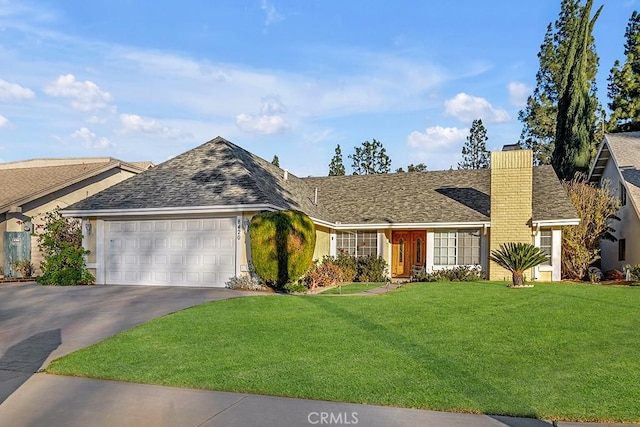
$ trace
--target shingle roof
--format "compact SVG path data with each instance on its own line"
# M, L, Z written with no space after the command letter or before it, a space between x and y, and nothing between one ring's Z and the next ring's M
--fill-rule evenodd
M610 149L621 173L627 185L627 192L637 210L640 210L640 132L627 132L625 133L607 134L605 137L606 142Z
M405 173L381 175L303 178L310 185L319 188L319 200L327 211L331 212L337 222L354 224L485 222L489 221L491 177L489 169L481 170L458 170ZM578 217L555 173L551 166L534 167L533 184L533 221L547 220L574 219Z
M300 179L289 173L285 181L283 170L222 138L218 137L206 143L69 207L70 210L121 209L245 205L272 205L279 208L301 210L314 217L323 217L328 215L313 203L314 194Z
M122 165L121 161L114 159L106 158L102 161L94 161L71 164L71 159L65 159L66 164L55 166L30 166L36 162L46 165L46 160L31 160L23 163L19 162L0 164L0 212L4 212L12 206L22 204L103 172Z
M71 206L68 210L81 211L121 209L167 208L213 206L269 205L279 208L302 210L311 217L333 223L351 224L489 222L490 196L490 170L459 170L378 175L299 178L291 174L284 180L284 170L222 138L218 137L202 145ZM534 220L576 219L577 216L552 168L546 166L534 168ZM314 203L315 189L318 189L318 205Z

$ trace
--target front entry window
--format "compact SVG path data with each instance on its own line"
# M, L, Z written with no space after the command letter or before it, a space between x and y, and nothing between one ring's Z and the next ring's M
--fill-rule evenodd
M402 263L404 262L404 241L405 240L401 239L399 241L399 262Z
M377 243L377 231L353 231L345 230L336 232L336 244L338 253L356 257L377 256L378 252Z
M434 265L446 265L450 266L457 265L476 265L480 264L480 230L448 230L446 231L439 231L434 233Z
M422 264L422 243L421 239L418 238L416 244L416 264Z

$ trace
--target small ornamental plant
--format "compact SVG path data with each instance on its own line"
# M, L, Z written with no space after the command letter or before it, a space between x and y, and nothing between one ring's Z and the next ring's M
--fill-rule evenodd
M539 265L547 261L548 257L546 254L542 253L540 249L531 244L525 243L512 243L502 244L499 249L491 251L490 259L495 262L500 266L508 270L512 273L512 287L524 287L524 272L529 269Z

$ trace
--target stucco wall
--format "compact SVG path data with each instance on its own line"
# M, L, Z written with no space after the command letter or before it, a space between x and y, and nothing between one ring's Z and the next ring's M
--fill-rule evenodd
M126 179L134 175L135 173L114 169L47 195L28 203L22 205L22 213L8 214L0 225L0 248L3 244L4 231L22 231L23 223L31 220L35 234L41 233L44 222L44 214L54 210L58 207L64 208L70 205ZM37 246L37 236L32 234L31 241L31 261L35 269L35 274L40 274L40 264L43 259L42 255ZM4 253L0 249L0 266L4 260Z
M321 261L325 255L329 255L330 253L331 240L330 229L324 226L316 225L316 243L313 256L313 260Z
M627 203L618 211L617 215L621 221L613 221L611 225L616 230L613 234L617 239L626 238L626 259L621 261L618 258L618 242L611 242L603 240L601 243L601 266L603 271L614 269L622 270L625 265L629 264L633 265L640 264L640 220L629 195L627 193ZM612 192L616 197L620 197L620 173L611 158L604 169L601 181L601 185L608 185Z

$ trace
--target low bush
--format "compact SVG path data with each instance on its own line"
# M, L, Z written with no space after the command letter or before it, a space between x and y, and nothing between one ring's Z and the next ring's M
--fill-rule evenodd
M412 282L457 282L476 281L484 279L484 277L480 266L459 266L448 269L436 270L432 272L423 271L415 275L411 279Z
M630 268L629 270L630 272L631 280L636 281L640 281L640 264L636 264L636 265Z
M28 278L32 276L33 270L33 266L30 261L31 260L26 259L18 261L14 261L12 265L13 269L20 273L23 278Z
M357 258L357 281L362 282L383 282L386 278L385 272L387 265L384 259L380 257L368 256L370 257L363 257Z
M343 282L343 271L339 266L332 262L316 262L304 278L304 282L309 289L314 289L318 287L323 287L332 286Z
M240 276L232 277L225 283L225 287L230 289L239 290L244 290L257 291L266 290L265 286L261 284L258 278L249 275Z
M304 282L304 280L300 280L296 282L291 282L287 283L281 287L282 291L289 293L305 293L308 289L307 285Z
M341 269L342 273L342 277L344 282L352 282L356 281L357 276L358 272L358 265L357 258L344 254L340 254L336 257L328 256L324 256L322 263L330 263L335 265Z

